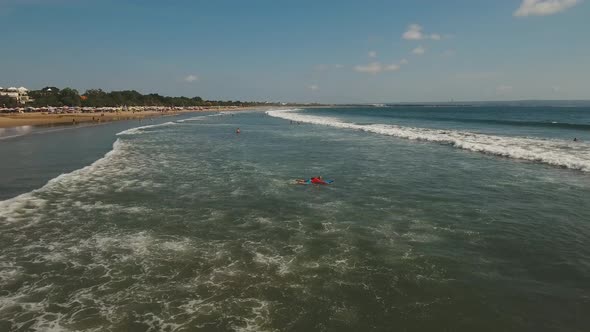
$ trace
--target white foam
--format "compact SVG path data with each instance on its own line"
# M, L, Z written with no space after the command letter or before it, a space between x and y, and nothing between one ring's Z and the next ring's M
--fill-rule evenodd
M270 320L270 308L271 302L255 298L249 298L245 299L236 299L235 302L239 303L241 306L246 307L250 310L249 317L243 316L238 319L243 323L245 323L245 326L234 325L233 328L237 331L250 332L254 331L259 332L266 331L270 331L270 329L264 327L266 326Z
M11 199L0 202L0 221L8 223L13 223L26 218L30 224L36 224L42 217L36 213L37 210L43 207L47 204L46 200L41 198L35 197L30 193L26 193Z
M2 264L4 265L0 265L0 284L6 283L9 281L17 279L22 273L23 268L19 266L15 266L15 264L11 262L6 263Z
M221 112L217 113L204 115L201 115L176 121L176 123L181 123L197 121L203 121L211 117L217 117L225 115L229 115L231 113L225 112Z
M140 134L145 132L145 129L167 126L179 124L176 122L165 122L167 123L163 123L151 125L142 126L129 129L125 130L121 132L117 133L117 136L126 135L133 135Z
M0 202L0 223L10 224L21 221L26 221L26 225L30 226L35 224L42 219L44 213L62 213L67 214L71 205L84 210L111 210L121 208L116 206L94 202L85 206L81 205L80 199L113 185L111 179L113 175L118 175L134 171L130 168L111 166L115 163L120 162L124 164L129 151L129 144L117 139L113 145L113 149L90 165L66 174L62 174L48 181L43 187ZM49 205L45 194L49 192L60 195L60 200L56 204ZM128 212L132 213L137 212L131 207Z
M90 165L74 171L60 175L48 181L43 187L0 202L0 223L11 224L18 222L24 222L21 227L32 226L44 218L48 213L61 215L66 218L72 205L81 210L109 214L115 211L122 211L132 214L140 214L149 212L149 208L141 207L129 207L112 204L104 204L99 201L94 201L94 193L110 190L121 192L138 190L145 191L153 191L162 185L146 179L138 180L136 174L141 173L146 168L153 168L154 158L148 159L134 149L131 143L119 138L113 144L113 149ZM176 124L171 122L128 129L116 135L132 135L140 133L145 129ZM49 204L47 198L48 193L59 196L59 200ZM111 181L116 177L121 181ZM135 167L128 167L131 163ZM158 158L162 160L166 158Z
M448 144L461 149L499 156L543 163L566 168L590 172L590 143L576 142L554 139L549 139L522 137L513 137L482 134L464 131L421 128L381 124L362 125L345 122L338 118L310 115L294 112L300 109L271 110L266 113L271 116L299 122L330 126L340 128L357 130L413 140L417 140Z
M214 113L216 114L202 115L185 119L177 121L178 122L197 121L201 121L205 120L210 117L215 117L223 115L222 113Z

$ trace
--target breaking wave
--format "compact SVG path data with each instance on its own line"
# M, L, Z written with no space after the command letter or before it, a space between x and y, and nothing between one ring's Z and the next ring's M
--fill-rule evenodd
M577 130L583 130L587 131L590 130L590 124L580 123L561 122L549 120L538 121L520 120L491 119L469 118L450 117L440 116L435 116L431 113L423 114L391 114L383 112L379 112L377 116L381 118L383 117L392 119L415 120L433 120L437 122L467 123L508 126L523 127L531 127L554 128ZM376 113L368 113L372 115Z
M166 126L175 125L179 123L177 122L165 122L165 123L150 125L142 126L129 129L125 130L121 132L117 133L117 136L126 135L134 135L144 133L146 129L161 127Z
M490 135L464 131L433 129L380 124L361 125L342 121L340 118L310 115L299 113L300 109L268 110L267 115L288 120L320 125L326 125L339 128L357 130L408 139L448 144L461 149L509 158L532 161L586 172L590 172L590 144L586 143L565 141L564 140Z
M20 218L15 218L11 212L14 210L20 210L24 205L30 207L44 203L42 198L37 197L39 193L45 191L71 191L72 186L85 186L89 184L83 181L90 181L89 175L94 174L98 179L100 175L113 176L112 172L118 173L131 172L131 168L122 167L125 162L125 158L129 156L132 149L129 142L122 138L118 138L113 144L113 148L101 158L89 165L71 172L62 174L48 181L45 185L40 188L0 202L0 221L9 222ZM145 133L154 128L171 126L181 124L185 121L198 121L213 116L219 116L219 114L213 114L193 117L182 120L168 122L131 128L120 132L115 135L120 136L136 135ZM94 190L98 189L100 186L113 185L107 181L100 181L94 181L96 186ZM115 159L119 161L118 165L110 165ZM121 181L121 186L129 185L125 181ZM144 187L143 183L131 183L136 186L140 185ZM149 183L150 188L154 186L154 183ZM29 218L30 221L35 218Z
M32 224L40 216L36 215L37 209L46 205L46 201L43 195L44 192L58 192L65 196L72 196L73 189L79 189L79 187L88 185L81 178L88 179L88 175L98 172L104 172L111 160L125 153L124 148L127 144L118 139L113 143L113 149L90 165L73 171L69 173L62 174L48 181L43 187L0 202L0 222L11 223L18 221L27 221ZM93 190L98 190L100 183L94 183Z

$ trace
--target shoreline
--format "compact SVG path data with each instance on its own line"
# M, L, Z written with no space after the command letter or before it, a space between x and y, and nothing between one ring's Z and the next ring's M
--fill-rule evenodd
M0 114L0 128L11 128L29 126L41 127L80 124L89 124L94 123L99 124L116 121L131 120L138 120L161 117L193 113L231 111L236 111L256 109L263 109L264 107L240 107L238 108L226 107L211 109L184 109L161 111L129 111L107 112L84 113L80 112L73 113L51 114L38 112L32 113L20 113Z

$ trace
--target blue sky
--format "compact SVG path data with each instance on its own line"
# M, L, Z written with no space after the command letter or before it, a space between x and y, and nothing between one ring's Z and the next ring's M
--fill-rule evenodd
M266 0L240 1L218 0L214 1L90 0L0 0L0 86L23 86L36 89L49 85L74 87L82 91L92 87L108 90L132 89L169 95L200 96L207 99L258 100L314 102L381 102L538 99L590 99L590 1L574 0L525 0L291 1Z

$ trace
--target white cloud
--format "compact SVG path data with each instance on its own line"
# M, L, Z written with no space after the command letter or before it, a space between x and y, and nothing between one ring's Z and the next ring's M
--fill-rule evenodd
M512 91L513 89L513 87L508 85L501 85L496 88L496 91L501 94L504 93L508 93Z
M368 52L368 56L371 58L376 58L377 56L377 52L373 51L369 51L371 52Z
M553 86L552 89L552 91L556 93L561 91L561 87L559 86Z
M334 68L339 69L344 67L344 65L340 64L334 64Z
M413 24L409 25L406 31L402 34L402 38L408 40L421 40L428 39L437 40L437 41L442 39L441 35L437 33L430 34L430 35L423 33L423 27L418 24Z
M416 24L411 24L405 32L403 33L402 38L408 40L419 40L424 39L424 34L423 36L422 29L423 29L420 25Z
M313 91L315 91L319 90L319 86L315 84L311 84L313 85L309 85L308 88Z
M412 54L419 55L423 55L426 51L425 47L419 46L418 47L412 50Z
M382 71L382 67L380 63L376 62L366 65L358 65L354 67L354 71L365 73L376 74Z
M514 16L523 17L532 15L541 16L556 14L576 5L582 1L580 0L523 0L521 6L514 12Z
M405 65L409 63L410 62L406 59L403 59L399 61L400 65Z
M386 71L396 71L400 69L400 66L396 64L387 64L385 65L378 62L374 62L366 65L358 65L354 67L354 70L358 72L365 73L373 74L373 75Z
M195 75L191 74L191 75L186 76L184 80L189 83L191 83L198 80L199 78Z

